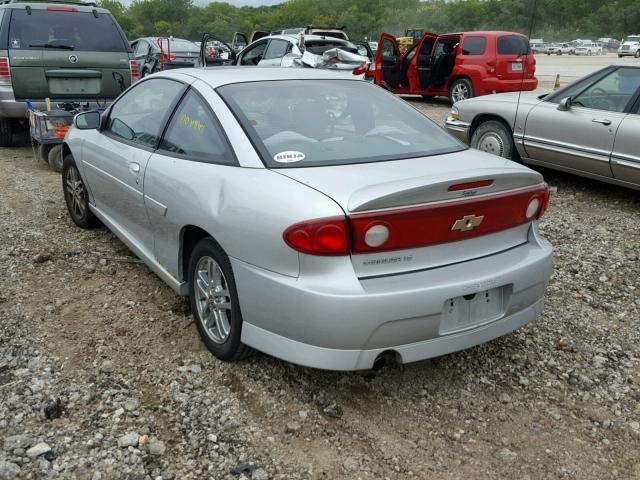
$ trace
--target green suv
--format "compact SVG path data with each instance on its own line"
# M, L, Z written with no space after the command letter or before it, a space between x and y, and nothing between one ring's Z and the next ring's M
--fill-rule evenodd
M138 78L138 68L125 35L113 16L106 10L87 3L74 2L21 2L14 0L1 0L0 5L0 147L11 146L13 130L17 121L26 119L26 99L30 100L37 109L45 109L45 99L50 98L52 103L78 103L92 107L99 107L109 103Z

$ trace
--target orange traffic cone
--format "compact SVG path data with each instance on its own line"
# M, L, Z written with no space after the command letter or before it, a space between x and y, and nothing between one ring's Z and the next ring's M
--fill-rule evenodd
M554 90L555 90L559 89L561 85L560 82L560 74L557 74L554 86Z

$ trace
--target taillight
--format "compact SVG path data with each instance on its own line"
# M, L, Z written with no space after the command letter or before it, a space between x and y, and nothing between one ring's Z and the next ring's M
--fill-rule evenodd
M11 86L12 82L10 69L9 58L7 57L0 57L0 86Z
M140 77L138 66L136 61L134 60L130 60L130 62L131 84L135 83Z
M353 75L362 75L366 73L367 73L368 67L368 62L364 62L362 63L352 71Z
M364 253L408 249L464 240L505 230L525 224L541 217L544 213L548 204L549 186L543 185L503 193L481 196L474 198L437 203L424 206L382 211L373 213L355 214L349 217L352 237L351 249L353 253Z
M290 227L284 232L283 237L286 243L292 248L300 252L313 255L328 256L340 256L349 254L349 229L347 221L345 217L335 217L298 223Z

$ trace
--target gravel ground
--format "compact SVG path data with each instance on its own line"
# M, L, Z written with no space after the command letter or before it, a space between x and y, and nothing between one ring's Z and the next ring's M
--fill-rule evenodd
M74 227L66 214L58 175L31 160L31 148L0 149L0 324L0 480L17 478L162 479L202 478L225 479L437 479L640 478L640 301L636 289L640 287L640 193L549 171L543 171L554 191L550 209L540 227L556 248L556 268L547 295L547 310L541 318L515 333L467 351L403 367L389 366L378 372L340 374L301 368L258 354L248 361L230 365L215 361L200 342L185 301L173 293L106 230L84 231ZM450 108L444 101L412 100L415 105L441 123Z

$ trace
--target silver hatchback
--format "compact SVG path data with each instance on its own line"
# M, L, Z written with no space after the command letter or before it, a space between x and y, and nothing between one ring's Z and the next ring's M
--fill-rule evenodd
M545 212L549 191L539 174L519 164L468 149L399 98L371 84L323 71L258 68L183 69L151 76L127 90L104 114L86 113L78 116L66 139L63 188L70 215L77 225L88 228L104 224L180 295L189 295L195 321L206 346L221 360L241 359L253 348L301 365L340 370L369 369L378 358L392 354L403 364L474 346L515 330L540 315L552 267L552 247L538 234L537 219Z

